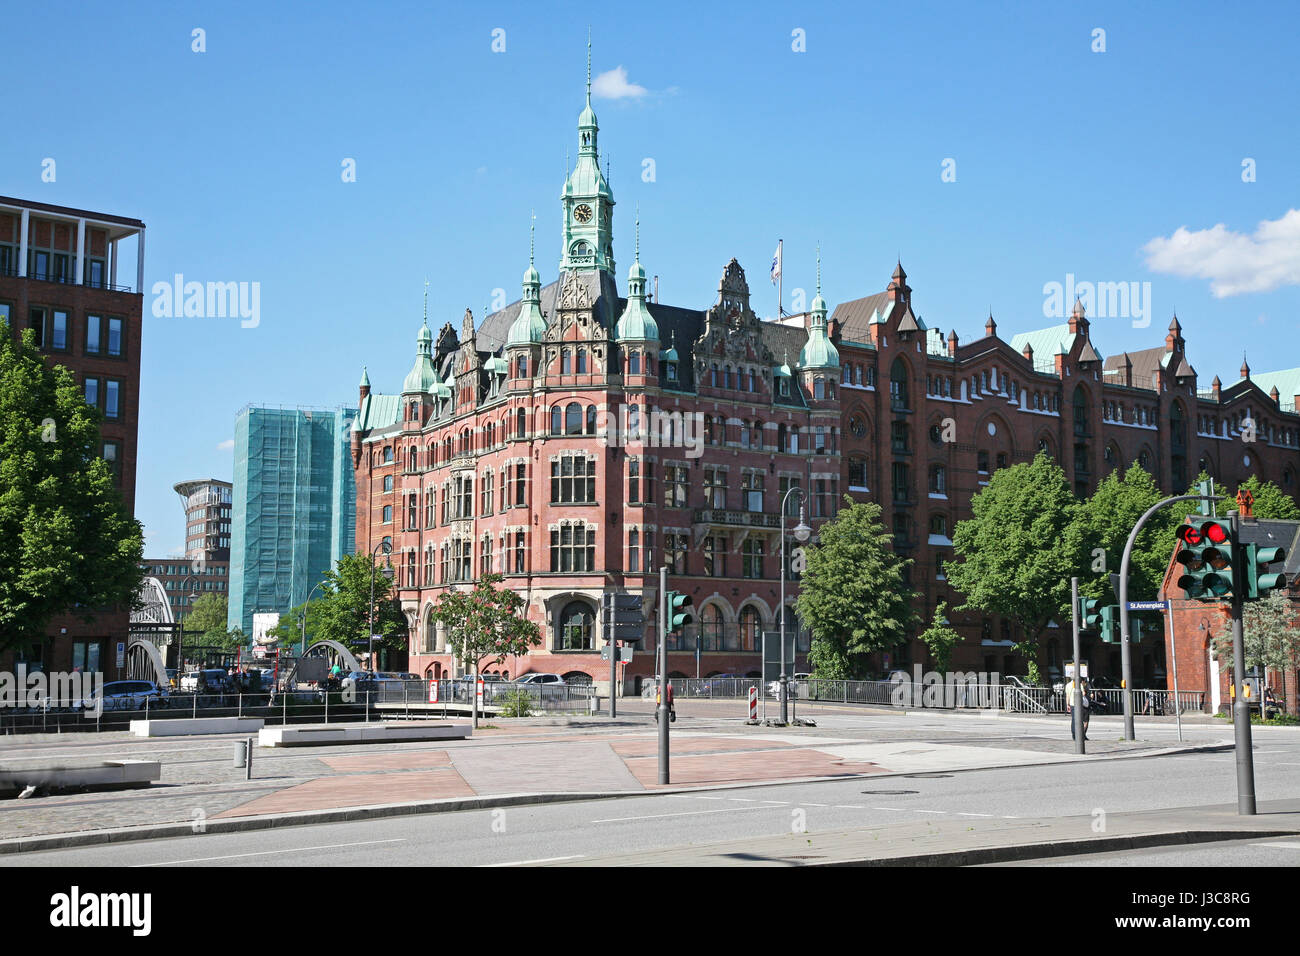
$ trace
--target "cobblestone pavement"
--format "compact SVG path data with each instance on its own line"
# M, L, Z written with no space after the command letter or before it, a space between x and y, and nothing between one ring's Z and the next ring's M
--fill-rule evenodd
M83 765L121 758L156 760L162 764L161 781L143 790L56 794L24 800L0 800L0 839L169 822L198 822L205 819L499 794L657 790L657 738L649 716L629 707L616 725L601 717L572 721L569 726L498 721L465 741L256 749L251 780L231 760L236 736L142 739L121 733L0 736L0 768L38 764ZM695 701L679 703L679 720L672 728L673 786L692 786L901 772L916 773L1075 760L1065 720L963 720L947 715L824 709L815 728L752 727L724 711L738 702ZM1135 753L1177 745L1171 729L1135 743L1117 740L1121 727L1092 722L1091 755ZM1226 735L1223 726L1192 727L1187 744L1216 744Z

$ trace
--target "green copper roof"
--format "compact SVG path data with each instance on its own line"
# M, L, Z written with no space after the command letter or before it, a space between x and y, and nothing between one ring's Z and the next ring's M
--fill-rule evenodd
M1278 389L1280 402L1285 405L1291 405L1294 401L1296 395L1300 395L1300 367L1276 372L1260 373L1253 373L1248 377L1267 395L1275 385Z
M820 253L818 250L817 283L817 294L813 301L808 339L801 350L797 363L800 368L838 368L840 364L838 352L827 334L826 304L821 295Z
M353 431L364 432L396 424L400 421L401 403L400 395L380 395L371 393L363 402L353 424Z
M628 297L624 312L616 324L615 335L617 341L642 341L659 339L659 330L645 303L645 271L639 261L639 213L636 222L636 259L629 271L628 282Z
M507 345L527 345L541 343L546 329L546 324L540 309L540 277L534 265L535 233L535 214L530 229L530 264L523 277L521 305L519 314L511 325L507 335Z
M359 386L362 387L370 387L370 382L368 376L367 367L363 365L363 372Z
M1043 361L1057 354L1069 354L1073 338L1068 323L1043 329L1015 335L1009 345L1018 353L1022 353L1026 344L1031 346L1036 360Z
M427 325L427 317L417 336L417 356L412 368L404 380L403 393L428 393L440 382L432 358L432 334Z

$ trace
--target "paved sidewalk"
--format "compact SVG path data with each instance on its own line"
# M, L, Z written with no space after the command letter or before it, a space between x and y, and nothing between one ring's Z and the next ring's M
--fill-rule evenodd
M146 790L73 794L0 801L0 841L34 836L207 820L240 819L351 808L434 803L469 798L555 794L613 795L657 791L657 742L653 724L633 716L614 725L602 717L580 720L567 727L520 724L482 730L466 741L255 750L252 780L231 764L232 737L139 739L120 734L0 737L0 767L56 758L62 763L92 762L123 756L162 762L162 781ZM898 773L929 773L1153 754L1176 744L1170 737L1139 742L1093 741L1088 758L1076 758L1064 724L993 725L941 720L930 714L913 718L893 712L878 719L824 718L829 727L773 729L707 717L679 719L672 732L672 787L708 787ZM1188 744L1222 744L1222 728L1207 728Z
M1247 838L1255 839L1300 834L1300 800L1262 803L1256 816L1238 816L1235 806L1215 806L1076 817L975 821L939 821L766 837L605 856L551 864L557 866L706 866L903 865L956 866L1039 859L1153 846L1168 846Z

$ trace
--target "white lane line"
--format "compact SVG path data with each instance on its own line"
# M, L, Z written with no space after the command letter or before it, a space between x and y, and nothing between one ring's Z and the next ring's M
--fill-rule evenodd
M842 809L867 809L863 806L859 805L835 805L831 808Z
M799 805L803 806L818 807L826 807L830 805L828 805L817 803L803 802Z
M481 867L486 868L498 867L521 866L569 860L582 858L585 855L571 855L548 858L542 858L522 861L518 861L490 864L482 864Z
M768 806L755 806L742 808L726 808L715 810L705 810L642 816L598 819L590 822L594 823L621 822L693 815L742 812L747 810L772 809Z
M993 817L993 814L988 814L968 812L957 812L956 816L957 815L973 817Z
M789 801L760 800L760 804L761 803L772 805L780 805L782 806L789 805Z
M1273 843L1255 843L1250 845L1254 847L1275 847L1300 850L1300 843L1296 842L1277 842Z
M739 798L733 797L727 799L737 802L761 802L754 798Z
M875 807L874 807L871 810L882 811L909 812L911 812L904 808Z
M917 809L912 812L931 814L936 814L943 815L947 813L947 811L940 811L921 809Z
M295 852L382 844L398 842L406 842L405 838L394 839L294 848L219 856L133 865L134 868L142 868L173 865L269 855L278 855Z
M728 799L723 797L717 796L699 796L698 799L707 800L718 801L722 801Z

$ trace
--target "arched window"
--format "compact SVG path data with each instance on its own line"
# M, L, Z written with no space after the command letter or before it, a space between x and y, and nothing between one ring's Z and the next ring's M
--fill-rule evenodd
M826 397L825 390L825 380L821 377L817 377L814 381L814 399L822 399Z
M592 640L593 636L594 612L591 606L583 602L575 601L565 606L561 612L557 623L556 650L589 650L593 648Z
M929 523L929 530L931 534L947 536L947 516L941 513L931 515Z
M596 408L593 404L586 408L586 435L592 436L596 435L597 415Z
M565 411L565 435L581 435L583 426L583 410L581 404L574 402L567 405Z
M757 650L759 646L761 627L761 619L758 611L754 606L750 605L742 609L739 620L739 636L740 650L749 651Z
M641 373L641 352L633 350L629 353L628 360L628 370L630 375L636 375Z
M700 633L702 641L702 651L713 651L722 650L723 634L723 616L717 605L711 604L704 607L701 618Z
M896 358L891 366L890 379L890 394L891 408L898 409L909 409L908 392L908 380L907 367L901 358Z
M627 420L627 425L628 437L634 440L638 439L640 435L640 411L638 405L631 405L628 407Z
M520 355L517 360L517 377L523 378L527 376L528 364L528 357L525 355Z
M929 475L929 489L932 494L946 494L946 468L942 465L936 464L930 466Z
M713 363L710 372L710 383L711 387L718 387L719 383L718 367L717 363Z
M558 405L552 406L551 413L550 432L554 435L558 435L563 434L563 415L561 407Z
M733 387L732 367L728 364L725 368L725 372L724 387L727 389L732 389Z

